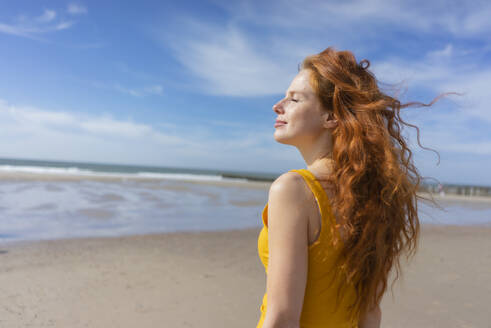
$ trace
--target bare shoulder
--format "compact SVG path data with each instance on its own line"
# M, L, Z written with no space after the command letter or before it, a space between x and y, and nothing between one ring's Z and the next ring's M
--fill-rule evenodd
M289 171L279 176L272 184L269 191L269 206L280 206L283 208L287 207L290 208L295 207L300 209L308 207L309 193L308 188L303 180L303 177L297 173Z

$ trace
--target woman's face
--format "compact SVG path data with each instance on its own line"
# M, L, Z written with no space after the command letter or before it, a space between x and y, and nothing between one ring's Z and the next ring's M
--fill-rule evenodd
M273 110L277 113L277 120L287 122L284 124L275 123L274 139L278 142L295 146L303 146L316 140L322 132L327 131L323 126L323 122L327 113L323 108L309 81L310 75L310 70L302 69L292 81L286 93L285 97L273 106Z

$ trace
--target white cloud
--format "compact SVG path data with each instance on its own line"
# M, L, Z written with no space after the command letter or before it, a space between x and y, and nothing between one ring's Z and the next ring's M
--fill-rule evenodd
M34 108L26 107L20 109L12 106L8 106L5 102L1 104L2 110L8 111L9 117L15 120L17 124L38 125L44 126L59 125L63 125L68 126L77 123L74 117L66 113L60 112L40 111Z
M0 33L2 33L24 37L41 41L45 41L40 35L51 32L67 29L74 25L75 22L62 20L56 21L57 13L53 10L45 9L42 15L31 19L24 15L18 16L16 23L12 24L0 23Z
M196 79L193 87L209 94L235 96L253 96L283 93L291 79L295 74L297 65L305 56L323 49L329 45L352 44L359 50L366 49L373 52L374 43L379 45L380 35L391 39L396 30L428 36L442 34L456 38L488 38L491 25L482 13L491 13L491 3L458 3L458 10L444 1L433 1L415 5L404 1L372 0L336 1L291 1L282 0L271 2L258 2L242 1L217 3L228 11L229 17L225 23L207 22L201 17L174 17L174 22L165 22L176 28L156 29L152 31L163 46L172 50L175 57ZM388 72L387 76L398 81L406 78L429 81L433 79L442 81L448 72L444 64L454 57L464 54L450 42L444 47L427 54L426 63L419 65L422 69L413 70L409 66L405 71L400 66L397 70L400 77L390 73L404 56L403 52L393 59L385 59L385 63L379 65L379 70ZM414 64L420 57L409 62ZM433 65L430 60L438 64Z
M321 50L328 45L348 44L360 49L373 49L375 43L380 45L381 36L396 43L403 42L397 31L417 35L424 38L440 39L442 34L449 38L468 38L489 39L491 5L490 1L462 2L450 4L446 1L415 2L382 0L315 1L287 0L254 2L245 1L220 2L216 4L227 10L229 17L224 23L208 22L201 17L194 18L175 15L175 28L167 28L154 31L162 44L173 51L176 58L196 79L194 87L211 94L235 96L252 96L283 93L294 74L298 63L307 55ZM428 61L420 65L422 69L415 70L398 68L400 76L388 75L398 81L402 79L427 80L431 77L443 81L448 71L443 62L463 53L458 51L450 41L445 47L429 52L427 57L435 62L444 61L434 65ZM398 65L397 60L406 56L401 52L398 58L378 66L380 70L392 71L391 63ZM421 59L416 57L411 63Z
M453 108L445 104L441 104L424 110L420 109L412 109L421 113L417 115L412 114L410 122L420 127L421 139L423 146L437 149L438 150L462 154L473 155L491 155L491 135L482 132L491 130L491 122L482 121L476 122L479 119L461 107ZM418 147L416 141L416 132L411 128L411 139L414 147ZM411 111L411 109L405 109L405 111Z
M448 44L443 47L432 50L417 60L397 58L390 58L384 61L373 62L373 70L378 79L386 82L395 83L404 80L409 89L417 87L434 96L446 92L457 92L462 95L450 95L442 99L430 108L408 108L401 111L407 115L409 122L421 128L421 141L423 145L441 151L455 155L491 156L491 113L489 109L491 102L491 94L488 89L491 84L491 67L473 59L476 57L476 51L463 50L452 44ZM413 146L419 149L416 142L416 130L409 128L410 134Z
M453 46L452 44L448 44L442 49L435 50L428 52L427 56L431 58L432 59L437 60L451 57L454 51L453 50Z
M130 76L135 79L142 80L152 80L153 76L147 72L142 71L134 69L134 68L129 66L126 62L120 61L114 61L112 64L115 68L124 73Z
M130 88L123 86L118 83L111 84L99 82L92 82L93 86L98 88L109 89L125 94L127 94L136 97L143 97L153 95L163 95L164 88L160 85L151 85L135 88Z
M20 26L8 25L9 24L0 23L0 32L2 33L26 37L35 38L32 34L38 33L38 30L36 29L29 28Z
M267 130L255 129L249 125L237 126L231 133L215 132L214 128L205 121L195 122L188 122L184 125L179 125L166 121L152 125L125 120L116 119L106 114L96 115L45 110L34 107L16 106L0 99L0 130L2 134L0 141L0 157L85 161L128 164L166 165L186 167L194 167L237 170L239 163L246 163L263 171L277 171L292 165L292 153L298 155L295 150L283 146L271 147L267 144L273 144L272 128Z
M442 81L439 86L439 90L458 90L464 93L462 100L462 107L461 111L470 117L491 123L491 112L490 108L491 104L491 94L489 91L489 87L491 84L491 68L484 68L480 71L476 71L468 74L455 74L454 78L447 81ZM487 136L491 139L491 134Z
M60 22L60 23L56 25L55 29L58 30L62 30L70 28L75 22L71 21L63 21L65 22Z
M44 23L52 21L56 16L56 12L53 10L51 10L45 9L44 13L36 19L38 21Z
M162 95L163 93L163 87L160 85L151 85L153 86L148 86L143 88L143 91L148 94Z
M287 28L318 30L328 32L327 28L346 32L343 36L349 38L351 33L367 35L374 30L389 26L401 27L408 30L431 33L447 32L455 36L470 36L477 35L489 37L491 5L488 1L469 1L455 2L451 4L444 0L429 1L377 0L355 0L337 1L315 0L311 1L293 0L282 0L271 2L254 2L243 0L244 1L224 2L218 3L232 15L235 21L245 22L282 29Z
M113 89L119 92L124 93L137 97L141 97L141 92L134 89L127 88L122 86L118 84L114 84L116 85L113 85Z
M283 93L289 82L296 73L296 64L282 65L285 61L282 57L280 61L269 56L267 52L263 52L237 28L231 25L224 28L203 24L194 20L186 20L185 25L187 29L183 34L175 38L169 34L159 36L162 42L173 50L177 60L201 81L195 84L201 86L202 90L208 93L233 96L251 96Z
M434 93L453 92L461 93L461 96L450 96L458 104L458 108L470 118L482 120L491 123L491 112L488 108L491 104L491 94L488 89L491 84L491 67L473 60L475 54L461 51L450 44L441 49L429 51L424 58L412 61L408 59L398 58L390 58L386 60L372 62L372 70L380 81L391 83L395 83L405 80L409 88L416 87L423 87Z
M104 42L90 42L88 43L84 43L70 44L72 45L67 44L66 46L73 48L80 49L97 49L105 47L108 44Z
M78 4L74 3L70 3L67 7L67 12L74 15L85 14L89 11L87 9L85 6Z
M86 131L90 133L115 136L120 137L126 137L131 138L138 137L142 137L149 134L153 130L148 126L144 125L130 122L121 122L113 119L107 118L99 118L101 119L94 120L94 119L85 121L80 123L79 127Z

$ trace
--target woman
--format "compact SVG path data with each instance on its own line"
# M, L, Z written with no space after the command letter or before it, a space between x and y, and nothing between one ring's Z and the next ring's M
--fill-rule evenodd
M429 104L415 103L403 104L381 91L373 74L368 70L369 62L363 59L359 64L351 52L328 48L319 54L307 57L287 90L285 97L272 107L277 116L274 137L277 142L297 147L307 164L307 169L291 170L277 178L270 187L269 198L262 214L263 226L258 239L258 252L267 274L266 290L257 327L305 328L352 327L366 328L379 327L381 319L380 301L386 289L389 272L394 266L398 277L400 273L399 257L405 252L410 256L415 254L419 233L419 223L417 209L417 192L421 178L411 159L412 155L401 133L402 123L413 127L418 128L403 121L399 114L401 108L412 106L431 106L439 97Z

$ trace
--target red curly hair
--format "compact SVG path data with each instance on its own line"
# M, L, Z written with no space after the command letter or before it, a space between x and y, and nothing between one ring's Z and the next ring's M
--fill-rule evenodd
M338 297L345 286L353 284L358 296L351 309L356 317L364 316L374 305L379 303L387 288L389 272L395 265L396 273L392 286L401 273L400 256L405 252L408 259L414 255L417 247L420 229L417 206L417 198L427 199L417 194L422 178L412 160L412 153L401 131L403 124L417 129L418 145L424 149L419 140L419 128L400 119L400 109L411 106L430 106L445 94L438 96L429 104L414 102L403 104L397 99L382 92L373 73L368 70L369 60L358 62L350 51L338 51L330 47L318 54L306 57L299 69L310 69L310 83L325 110L332 113L339 123L333 131L333 142L332 157L334 164L331 176L327 180L334 186L334 196L331 205L347 234L336 270L345 277L338 291ZM331 227L334 244L339 242L334 231L337 227Z

